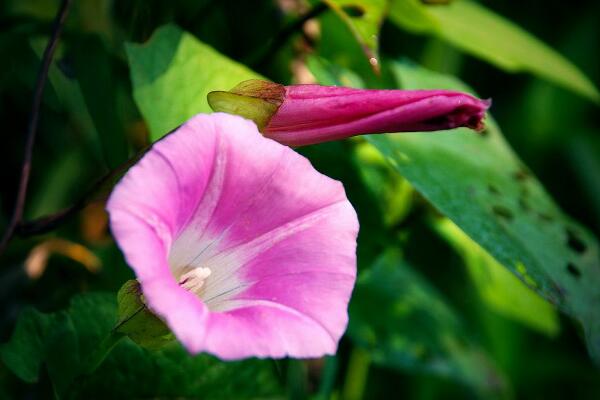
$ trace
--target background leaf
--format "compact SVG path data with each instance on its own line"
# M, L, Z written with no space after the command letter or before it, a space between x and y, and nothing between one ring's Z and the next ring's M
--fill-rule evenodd
M249 399L279 398L282 392L275 367L270 360L250 360L239 362L223 362L205 354L193 357L189 355L177 344L159 351L152 352L141 348L126 339L118 345L95 374L78 383L71 394L70 398L158 398Z
M350 316L349 335L356 343L369 349L373 362L385 366L429 373L456 380L474 388L479 391L498 392L505 389L501 373L497 371L482 349L469 336L465 327L458 316L445 302L438 292L414 271L401 257L397 251L388 251L378 259L372 267L360 275L353 296L350 308Z
M119 343L92 375L83 375L90 356L98 347L117 322L117 308L115 295L109 294L91 293L74 297L68 310L47 314L32 310L22 313L10 341L0 346L0 355L4 364L23 380L32 383L38 381L42 364L46 367L57 393L64 398L134 398L163 396L172 397L233 398L253 398L276 394L281 390L274 367L268 362L252 360L243 362L226 363L207 355L193 357L188 355L177 342L163 350L155 352L145 350L127 339Z
M435 221L436 228L457 250L462 256L469 273L482 300L493 310L505 316L523 323L533 329L550 336L554 336L558 334L560 327L557 313L552 305L533 291L528 286L500 264L475 242L466 235L450 220L444 218Z
M107 51L98 37L94 35L86 35L79 39L76 45L75 54L75 72L80 89L99 137L99 141L102 145L103 154L107 165L111 170L127 160L129 152L127 139L123 131L123 125L119 118L117 110L116 91L116 83L110 78L113 74Z
M45 314L32 310L22 313L11 339L0 347L0 355L3 361L17 376L28 382L37 382L41 365L45 364L58 394L66 392L72 382L82 371L87 359L109 332L116 321L116 302L114 296L109 294L89 294L74 297L68 310L50 314Z
M362 47L364 52L373 68L378 72L379 68L378 62L379 31L387 10L389 1L385 0L323 0L347 25Z
M43 336L56 322L56 317L53 315L46 315L38 312L32 309L27 309L22 312L13 334L11 341L5 344L0 347L0 355L4 364L20 378L29 383L37 382L45 351L45 344Z
M49 68L48 81L49 92L56 94L58 106L62 109L67 112L71 123L77 127L82 139L95 159L89 161L97 161L102 160L102 150L98 134L89 111L86 105L82 91L78 82L74 77L68 76L64 71L59 68L59 63L55 60ZM42 37L31 40L31 45L34 51L41 61L47 38ZM62 53L62 48L60 45L56 52Z
M391 21L410 31L435 35L464 51L511 72L522 71L530 72L575 92L596 102L600 102L600 94L594 85L575 65L551 48L518 26L489 10L483 6L468 0L455 0L442 5L426 5L418 0L393 0L390 15Z

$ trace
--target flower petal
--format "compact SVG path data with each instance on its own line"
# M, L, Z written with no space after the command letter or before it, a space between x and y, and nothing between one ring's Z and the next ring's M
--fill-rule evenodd
M253 123L235 116L218 114L198 115L156 144L126 175L114 190L108 204L114 236L140 281L144 295L151 309L164 318L175 334L192 353L207 351L223 358L231 359L251 356L268 357L312 357L334 352L347 323L347 305L355 278L355 250L358 225L355 212L346 197L341 184L315 171L307 160L290 149L262 136ZM188 268L210 268L210 273L198 294L186 290L178 284L178 279Z
M284 144L296 146L341 139L358 134L371 133L399 132L444 130L464 126L476 129L482 128L482 119L490 103L464 93L442 90L369 90L313 85L296 85L286 87L286 98L264 129L266 136Z

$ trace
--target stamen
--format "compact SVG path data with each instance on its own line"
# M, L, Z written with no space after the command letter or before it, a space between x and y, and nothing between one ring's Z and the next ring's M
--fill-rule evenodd
M206 279L210 276L212 272L210 268L197 267L199 268L193 268L189 271L181 276L179 283L184 289L191 291L196 291L200 289L204 284Z

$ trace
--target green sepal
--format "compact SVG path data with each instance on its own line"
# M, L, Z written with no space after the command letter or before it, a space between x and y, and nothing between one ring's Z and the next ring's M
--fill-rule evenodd
M257 124L259 130L263 131L284 100L285 94L285 87L279 84L261 80L253 79L242 82L229 91L215 91L208 93L207 98L210 107L215 111L238 115L251 120Z
M162 320L149 310L144 301L140 286L138 280L128 280L120 289L117 296L119 321L115 327L115 331L126 335L139 345L148 349L154 350L158 349L171 342L175 339L174 335Z

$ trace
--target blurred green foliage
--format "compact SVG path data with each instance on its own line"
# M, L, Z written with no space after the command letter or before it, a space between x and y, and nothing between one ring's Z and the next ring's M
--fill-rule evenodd
M577 67L554 50L519 27L475 2L466 0L449 2L445 7L430 7L417 0L394 0L389 17L393 22L412 31L431 34L441 38L459 49L480 58L508 71L528 71L574 91L598 103L600 99L600 94L594 85Z
M343 182L361 222L358 252L359 278L350 309L349 331L336 356L310 362L255 360L227 364L208 356L189 357L175 342L160 351L145 350L127 338L120 341L93 375L85 372L90 360L117 322L116 290L133 275L110 238L100 198L49 235L14 239L0 259L0 398L100 398L179 397L202 398L492 398L599 398L600 375L591 358L600 358L600 259L596 237L600 232L600 150L598 109L600 72L599 4L590 0L571 4L557 0L522 2L384 0L304 1L183 0L178 2L83 0L74 2L50 72L43 100L25 217L29 219L53 213L76 202L99 177L198 112L210 112L205 95L212 90L228 90L243 80L262 76L285 84L310 82L372 88L448 88L472 91L494 100L484 136L465 131L372 136L299 149L322 172ZM4 123L0 158L3 162L0 223L4 227L12 212L35 77L59 0L6 0L0 4L0 113ZM83 244L102 264L100 271L85 268L87 260L74 253L75 244ZM47 251L40 275L31 275L32 251ZM43 246L55 237L73 244L59 251Z
M348 334L358 345L366 347L374 363L415 372L424 372L449 378L473 387L480 394L491 394L505 390L502 376L494 367L483 351L469 336L456 312L448 307L444 299L406 263L398 252L390 251L382 255L369 270L364 271L358 280L350 310L350 323Z

